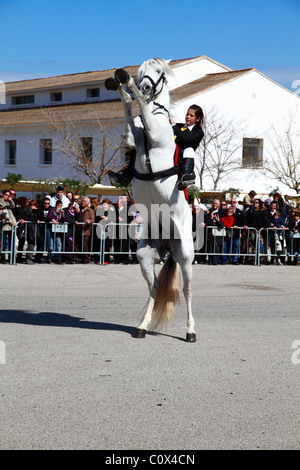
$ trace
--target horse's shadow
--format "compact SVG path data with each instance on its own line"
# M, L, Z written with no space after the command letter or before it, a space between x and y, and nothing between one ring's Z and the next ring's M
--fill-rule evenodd
M71 315L52 312L45 312L33 313L23 310L0 310L0 323L9 323L40 326L77 328L108 331L120 331L131 334L137 329L131 326L119 324L104 322L89 321L83 318L71 316Z
M122 324L103 322L89 321L79 317L75 317L70 315L52 312L45 312L33 313L23 310L0 310L0 323L9 323L49 327L58 327L75 328L108 331L120 331L128 334L132 336L136 329L135 327ZM183 338L159 332L148 331L147 335L156 336L162 336L171 337L179 340L183 340Z

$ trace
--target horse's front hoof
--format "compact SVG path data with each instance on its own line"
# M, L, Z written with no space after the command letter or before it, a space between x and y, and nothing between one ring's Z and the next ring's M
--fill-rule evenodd
M124 69L117 69L115 72L115 78L121 82L123 84L127 84L129 82L130 78L130 76L128 72Z
M119 86L119 82L116 78L110 77L105 80L105 85L106 89L111 91L115 91L117 90Z
M196 334L194 333L187 333L186 336L186 341L188 342L192 342L190 343L196 342Z
M141 329L139 328L131 335L135 338L145 338L146 334L146 330L145 329Z

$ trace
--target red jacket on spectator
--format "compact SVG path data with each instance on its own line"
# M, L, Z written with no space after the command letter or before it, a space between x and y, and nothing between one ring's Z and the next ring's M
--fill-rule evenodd
M225 215L221 217L221 219L223 223L226 228L231 228L234 224L234 222L235 220L233 215Z

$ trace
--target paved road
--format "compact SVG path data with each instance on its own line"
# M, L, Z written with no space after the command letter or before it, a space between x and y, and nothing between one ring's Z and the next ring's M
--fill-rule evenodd
M1 297L0 320L0 343L2 354L0 393L0 449L133 449L137 450L198 449L300 449L300 365L293 364L291 356L300 357L291 345L300 338L299 305L299 267L194 266L193 301L198 341L192 345L185 342L185 308L183 300L173 322L163 334L149 335L144 339L133 339L131 334L139 322L147 294L146 285L140 275L139 266L110 265L104 267L90 264L69 266L24 265L0 267Z

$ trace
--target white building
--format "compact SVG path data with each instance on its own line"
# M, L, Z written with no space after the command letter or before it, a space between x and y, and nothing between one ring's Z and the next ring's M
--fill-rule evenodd
M206 138L201 145L197 167L201 169L205 149L206 165L202 180L202 188L206 190L235 188L247 193L254 188L258 194L267 194L276 187L283 194L295 195L294 191L280 182L267 178L263 175L264 164L274 150L274 135L271 128L276 128L277 134L284 131L292 120L300 125L300 98L253 68L234 71L205 56L170 62L175 76L169 79L169 85L172 104L171 112L176 121L183 122L187 108L194 103L202 107L206 117ZM80 178L67 160L52 143L56 133L53 124L65 129L68 122L76 137L82 140L90 153L95 155L101 147L98 121L109 127L112 135L118 138L123 134L123 109L117 92L108 92L104 86L105 79L114 74L114 70L109 70L6 83L6 102L0 105L0 178L5 178L8 172L22 175L24 179ZM126 68L132 76L136 75L139 66ZM217 170L222 166L220 177L217 182ZM208 136L213 137L209 145Z

